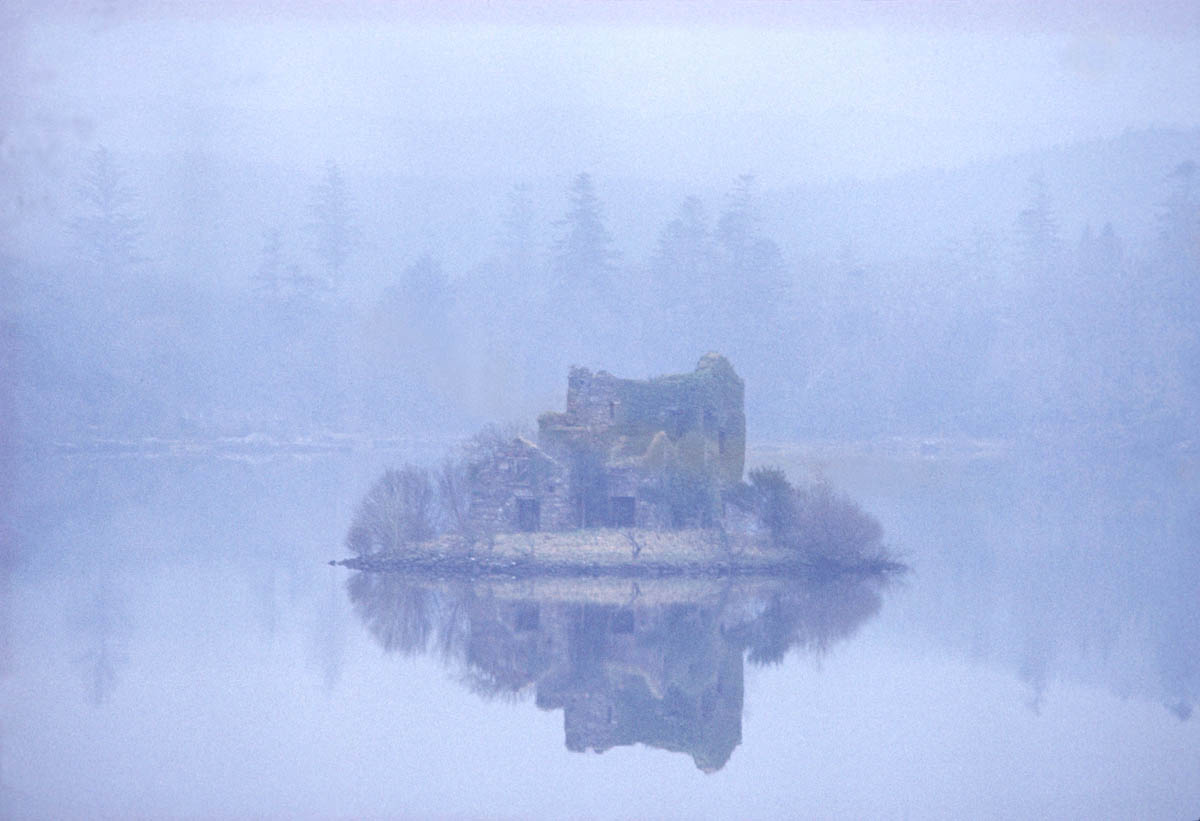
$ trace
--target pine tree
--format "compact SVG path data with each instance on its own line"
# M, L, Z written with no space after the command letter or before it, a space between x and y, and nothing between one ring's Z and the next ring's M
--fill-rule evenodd
M733 268L741 268L745 266L758 234L759 219L755 177L750 174L742 174L737 178L732 189L726 196L726 205L719 219L717 227L717 239Z
M503 219L500 242L504 266L512 272L528 272L532 266L535 248L533 206L529 186L524 184L515 184L508 194L508 207Z
M1016 229L1022 263L1029 273L1045 275L1056 262L1061 244L1058 227L1044 178L1035 174L1029 181L1029 202L1018 214Z
M682 202L676 215L661 231L651 263L651 268L661 304L667 305L689 302L694 296L700 282L707 278L711 264L711 239L704 207L698 198L690 195Z
M105 147L100 147L93 154L80 182L78 193L84 207L84 213L71 222L71 227L82 253L106 280L110 280L132 265L143 260L138 251L138 243L142 233L141 222L135 213L136 196Z
M1190 160L1179 164L1168 176L1168 182L1172 188L1161 206L1158 217L1160 242L1164 253L1168 259L1174 258L1184 261L1194 261L1200 254L1200 187L1196 164Z
M553 268L559 283L574 291L581 288L603 293L607 289L617 255L613 247L613 240L604 224L603 208L595 192L590 174L580 173L569 188L569 202L567 214L558 224L562 231L554 249Z
M756 181L752 175L745 174L738 177L726 198L725 208L719 218L716 231L717 251L717 265L713 280L715 302L722 305L721 315L726 325L726 335L765 329L775 320L786 292L782 254L775 242L762 234Z
M340 288L343 267L354 249L355 233L353 222L353 208L344 178L337 164L331 161L327 163L324 176L314 189L310 210L312 217L311 227L314 250L324 269L329 287L336 291Z
M276 226L264 232L263 245L258 269L253 279L256 290L267 296L275 297L279 295L285 276L285 266L281 230Z

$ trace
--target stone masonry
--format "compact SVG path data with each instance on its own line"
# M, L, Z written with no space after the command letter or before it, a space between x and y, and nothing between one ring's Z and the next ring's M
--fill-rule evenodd
M660 524L643 491L654 472L670 468L713 477L725 488L741 482L745 450L744 385L727 359L715 352L703 356L694 372L636 381L577 367L569 369L566 411L541 414L536 445L520 437L495 449L472 467L471 517L479 532L571 529L582 526L651 527Z

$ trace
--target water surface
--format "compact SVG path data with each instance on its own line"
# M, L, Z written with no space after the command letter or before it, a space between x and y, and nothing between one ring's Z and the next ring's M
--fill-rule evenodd
M0 815L23 818L208 816L983 817L1192 817L1200 813L1200 729L1191 713L1200 693L1200 563L1196 468L1186 456L1098 465L1029 454L903 455L787 447L756 454L795 471L818 468L875 516L914 570L897 583L816 585L783 591L768 586L580 584L460 584L357 574L324 563L337 556L358 499L396 454L116 457L50 454L23 463L11 514L12 560L5 571L0 699Z

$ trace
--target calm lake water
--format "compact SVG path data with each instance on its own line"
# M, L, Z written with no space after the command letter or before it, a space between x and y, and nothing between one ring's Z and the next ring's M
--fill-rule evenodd
M929 817L1200 818L1200 588L1200 480L1194 455L1097 462L997 449L790 446L754 451L750 460L783 465L793 476L818 471L874 515L913 571L898 581L798 585L592 582L461 584L358 574L334 566L356 504L395 453L297 457L42 455L18 466L0 600L0 816L16 818L243 817Z

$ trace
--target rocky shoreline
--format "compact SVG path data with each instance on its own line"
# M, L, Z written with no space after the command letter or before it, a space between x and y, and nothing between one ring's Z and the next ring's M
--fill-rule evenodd
M410 573L436 577L506 577L511 578L556 577L601 577L634 578L691 577L723 578L734 577L825 577L855 575L865 576L898 574L906 570L902 564L886 560L866 560L850 564L828 560L810 561L792 557L713 560L667 561L656 560L586 561L505 556L425 554L406 553L363 556L329 561L330 565L366 572Z

